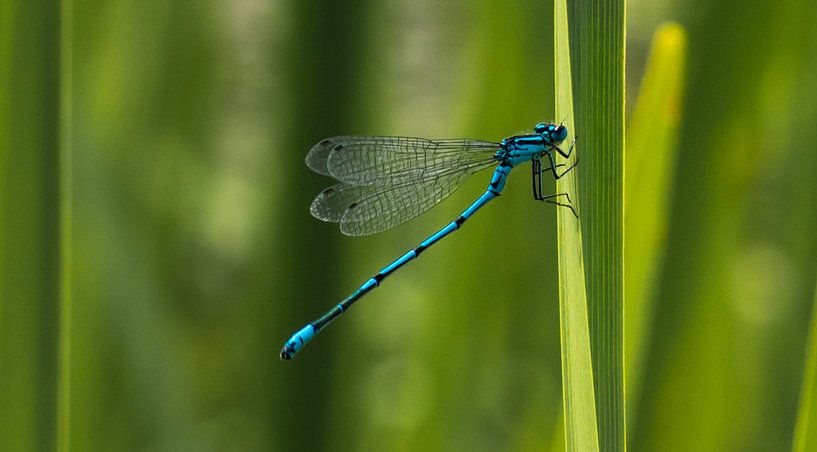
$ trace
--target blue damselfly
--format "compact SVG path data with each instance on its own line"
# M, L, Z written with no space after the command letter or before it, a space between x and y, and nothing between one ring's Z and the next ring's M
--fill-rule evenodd
M290 359L319 332L370 290L378 286L385 278L441 239L457 229L487 202L499 196L512 169L529 160L532 164L532 186L534 199L568 208L578 217L567 193L544 195L542 191L542 174L549 170L557 180L574 168L579 159L560 172L564 164L556 164L554 151L566 159L570 157L576 140L565 151L558 146L567 138L567 129L563 124L539 123L534 128L534 133L509 137L497 142L463 139L430 140L425 138L344 136L326 139L313 146L306 158L307 167L321 174L335 178L339 183L324 190L313 201L310 210L313 216L324 221L339 223L343 234L355 236L369 235L395 227L423 213L451 194L473 174L489 167L496 166L486 191L453 221L385 267L332 309L291 336L280 352L281 359Z

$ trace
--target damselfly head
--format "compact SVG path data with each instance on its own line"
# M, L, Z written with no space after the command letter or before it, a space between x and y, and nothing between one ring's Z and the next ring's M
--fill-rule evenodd
M567 137L567 129L565 126L560 124L553 129L550 133L551 140L558 143L564 141Z
M557 143L564 141L567 137L567 131L566 127L562 124L557 125L553 124L539 123L535 125L534 130L535 133L545 136L550 142Z

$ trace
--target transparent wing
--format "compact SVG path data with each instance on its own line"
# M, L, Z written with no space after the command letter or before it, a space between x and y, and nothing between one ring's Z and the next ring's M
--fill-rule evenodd
M494 152L500 148L499 143L467 139L453 139L433 140L409 137L370 137L344 136L326 139L318 143L311 149L306 158L307 165L316 172L331 176L344 183L357 186L368 185L395 186L411 181L424 181L433 179L450 171L470 167L475 164L494 163Z
M365 187L379 189L372 192L366 192L366 196L348 206L341 218L341 231L345 234L354 236L369 235L393 228L414 218L425 212L449 196L458 188L476 171L492 166L493 162L470 166L468 171L453 171L449 173L440 175L432 179L427 179L421 183L409 182L400 185L385 187Z
M377 192L381 188L374 186L354 186L343 183L339 183L324 190L315 197L310 207L311 214L317 219L328 222L340 222L344 214L349 206Z
M323 221L341 223L341 230L344 234L357 236L374 234L397 226L412 219L426 211L450 195L474 173L493 165L492 161L439 175L438 177L421 182L414 181L392 186L357 186L341 183L328 188L320 193L311 204L310 211L313 216Z
M351 137L335 137L322 140L313 146L308 153L305 159L305 162L308 167L314 171L320 174L331 176L327 167L327 163L329 154L334 147L338 145L338 140L342 140Z

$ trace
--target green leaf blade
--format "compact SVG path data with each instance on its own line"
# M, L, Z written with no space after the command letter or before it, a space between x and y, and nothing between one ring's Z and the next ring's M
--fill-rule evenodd
M801 392L793 446L793 452L803 452L817 450L817 404L814 399L814 395L817 390L817 291L815 291L815 300L813 304L807 356Z
M56 442L56 420L53 409L57 397L55 387L58 363L56 331L59 325L60 237L58 208L60 204L59 118L60 112L59 94L60 16L52 2L30 1L7 1L0 6L0 142L0 278L0 440L4 450L50 450Z
M59 319L57 397L57 422L56 441L57 451L70 451L71 385L71 362L72 272L72 226L73 204L73 156L72 151L73 127L73 0L62 0L60 4L60 74L59 161L59 253L60 257L59 294Z
M625 172L625 320L627 327L625 341L628 405L628 413L631 417L639 392L643 357L648 346L649 328L653 315L656 283L661 271L661 263L665 252L671 190L674 185L674 171L677 152L677 134L681 115L684 81L685 83L686 32L679 24L670 23L662 26L656 31L650 55L627 133L627 156Z
M594 389L594 382L588 323L581 224L567 209L559 208L557 214L559 258L559 278L563 393L566 451L599 451ZM574 138L573 105L569 39L566 4L564 0L556 0L555 5L555 51L556 71L555 75L556 103L555 110L558 118L564 118L568 133L567 142L572 142ZM574 206L581 211L575 177L571 176L556 180L557 192L571 193Z
M597 2L577 0L570 3L568 12L573 91L575 131L581 137L580 166L577 170L578 190L582 200L582 237L586 278L587 308L594 380L598 436L601 451L625 451L624 353L623 310L623 215L625 14L625 1Z

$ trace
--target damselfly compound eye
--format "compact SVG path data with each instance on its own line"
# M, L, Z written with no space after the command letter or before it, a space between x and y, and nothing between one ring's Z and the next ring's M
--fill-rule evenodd
M554 141L559 142L564 141L567 137L567 129L564 125L559 125L556 129L551 132L551 137Z

